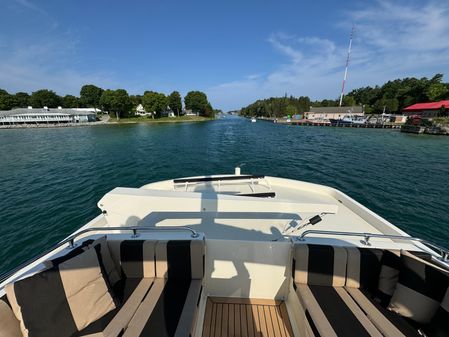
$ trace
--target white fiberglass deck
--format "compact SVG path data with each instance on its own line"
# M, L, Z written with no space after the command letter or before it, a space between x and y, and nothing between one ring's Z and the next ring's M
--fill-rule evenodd
M208 239L269 241L279 238L285 233L289 233L295 227L307 223L309 218L322 213L330 213L322 216L322 221L313 226L310 225L301 230L293 231L294 236L308 229L321 230L378 233L402 235L406 234L341 192L329 187L293 180L270 177L252 179L232 181L216 181L173 184L173 179L146 185L139 189L118 188L105 195L99 203L100 208L106 211L106 217L110 226L138 225L151 226L188 226L200 232L204 232ZM275 198L260 198L239 196L235 194L267 193L274 192ZM344 238L345 241L359 242L360 238Z

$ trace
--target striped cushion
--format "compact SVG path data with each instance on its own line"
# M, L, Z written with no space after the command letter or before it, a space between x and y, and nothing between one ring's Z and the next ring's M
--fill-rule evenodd
M346 277L347 251L342 247L325 245L305 244L296 244L294 254L294 279L296 283L312 285L333 286L344 286Z
M388 310L383 307L376 301L372 299L368 293L360 289L347 287L346 290L352 298L363 311L369 319L384 336L391 337L420 336L415 328L409 324L406 320L397 314Z
M202 279L204 274L204 242L201 240L175 240L171 241L158 241L156 248L156 275L158 278L181 279Z
M385 250L383 254L380 262L381 264L377 288L374 294L374 297L383 307L387 307L396 288L399 279L399 275L401 266L400 251L396 250L391 251Z
M444 296L449 285L449 272L433 264L405 251L401 251L401 257L402 265L397 286L389 305L389 309L403 316L411 319L419 323L429 323L436 312Z
M423 327L423 331L429 336L438 337L449 337L449 287L444 298L431 321L427 326Z
M314 332L315 336L328 337L342 337L351 336L366 337L371 336L382 337L382 335L365 314L346 291L343 287L317 286L313 286L302 284L297 284L296 292L304 308L308 322Z
M20 323L15 316L5 296L4 298L0 298L0 337L22 337L22 335L20 327Z
M31 337L38 336L46 337L59 336L70 336L85 328L112 310L116 307L113 299L109 292L101 270L95 250L90 249L58 266L18 281L13 284L6 286L7 297L17 318L21 321L22 335Z
M381 260L383 253L383 251L379 249L372 249L353 247L348 247L347 250L348 256L347 267L346 286L348 287L361 288L366 289L372 292L377 288L379 276L381 268Z
M114 240L109 240L108 244L112 259L114 260L118 271L120 271L122 278L151 278L155 277L155 266L154 262L156 240L126 240L122 241Z

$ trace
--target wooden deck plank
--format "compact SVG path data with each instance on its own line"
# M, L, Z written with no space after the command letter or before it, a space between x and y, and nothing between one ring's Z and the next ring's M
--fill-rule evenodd
M220 303L216 304L217 307L216 312L216 316L215 329L214 336L219 337L221 334L222 313L222 306L224 306Z
M247 321L248 333L248 337L256 337L255 334L254 319L251 305L246 305Z
M246 307L249 305L244 304L242 305L241 306L241 336L244 337L248 337L247 317L246 312Z
M281 313L284 323L285 323L287 332L290 337L294 337L294 336L289 318L285 303L282 303L280 306Z
M203 327L202 337L293 337L291 326L286 308L285 303L281 301L252 299L224 298L211 297L207 299Z
M209 299L207 299L203 327L203 337L211 337L210 330L212 318L212 312L213 302Z
M234 312L235 310L235 334L236 336L240 337L242 336L241 331L241 320L240 311L241 305L235 305Z
M269 308L271 320L272 320L272 325L274 332L274 336L279 337L284 337L280 329L280 328L277 315L276 314L276 307L274 306L270 306Z
M264 312L263 305L259 305L257 306L259 318L261 331L263 337L269 337L267 329L266 320Z
M228 304L229 306L229 313L228 317L229 321L228 323L229 327L229 337L235 337L235 331L234 324L235 316L234 309L235 305L233 304Z

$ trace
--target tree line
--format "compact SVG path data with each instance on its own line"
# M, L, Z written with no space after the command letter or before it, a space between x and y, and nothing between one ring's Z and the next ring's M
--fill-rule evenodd
M344 106L364 105L366 113L399 113L406 107L416 103L422 103L449 99L449 83L443 82L443 74L437 74L431 78L408 78L392 80L387 82L381 86L369 86L355 89L344 96L343 103ZM306 96L297 97L281 97L259 100L241 109L241 114L248 116L280 117L288 115L300 114L309 110L311 106L316 107L330 107L339 105L339 99L327 99L312 101Z
M46 89L38 90L29 94L25 92L18 92L14 94L10 94L6 90L0 89L0 110L9 110L15 108L25 108L29 106L37 108L41 108L45 106L49 108L56 108L60 106L64 108L94 108L103 110L113 114L120 118L131 117L135 115L135 109L141 103L145 111L153 113L152 117L157 118L161 117L163 113L169 110L179 116L182 112L182 97L178 91L174 91L168 95L153 91L145 91L143 95L129 95L127 91L123 89L118 89L114 90L101 88L91 84L87 84L81 88L79 97L72 95L59 96L54 91ZM190 91L184 98L185 109L206 117L214 117L214 111L205 93L198 91Z

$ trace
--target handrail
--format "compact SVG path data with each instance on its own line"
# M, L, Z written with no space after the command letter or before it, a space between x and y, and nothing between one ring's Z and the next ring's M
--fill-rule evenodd
M81 235L91 232L96 232L117 231L115 230L124 231L133 231L132 237L135 238L139 236L138 231L189 231L192 238L198 238L199 236L198 232L193 229L189 227L165 227L161 226L157 227L139 226L128 226L126 227L93 227L82 230L73 234L56 244L51 247L42 253L22 263L17 267L5 273L0 276L0 283L3 282L21 269L34 262L55 250L63 245L67 244L70 249L76 248L75 239Z
M449 262L449 250L426 240L421 238L406 236L397 235L381 234L373 233L351 232L336 231L316 230L306 230L296 239L299 241L304 241L306 236L310 234L337 235L335 236L363 236L364 240L359 241L364 245L370 246L371 244L369 242L370 238L384 238L400 240L414 241L419 242L435 250L439 251L440 256L442 261Z

